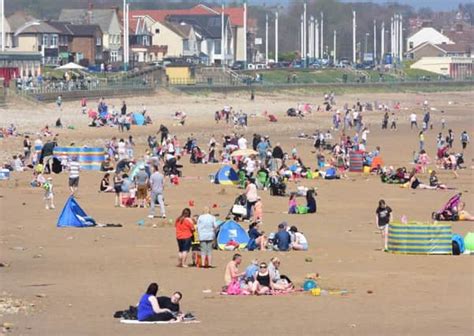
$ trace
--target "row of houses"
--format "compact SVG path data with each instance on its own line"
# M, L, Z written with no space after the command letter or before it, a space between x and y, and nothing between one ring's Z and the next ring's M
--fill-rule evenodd
M189 9L171 10L136 10L130 12L130 27L132 36L146 36L144 40L149 42L149 46L167 46L167 57L193 57L205 64L230 64L235 61L251 60L255 57L256 51L254 44L256 21L249 18L246 33L244 27L244 21L245 11L243 7L231 7L225 8L222 14L222 7L210 7L200 4ZM152 61L155 54L136 50L137 46L131 46L131 52L141 60ZM142 44L140 47L146 46Z
M255 53L254 39L255 21L249 20L246 40L244 36L244 18L245 12L243 7L235 7L225 8L222 14L222 8L213 8L203 5L198 5L188 9L176 10L139 10L129 11L129 42L130 48L129 63L147 63L161 60L166 57L175 58L192 58L197 62L208 65L227 64L252 58ZM103 64L119 64L123 62L124 53L123 14L118 8L108 9L90 9L62 9L57 20L45 21L30 16L23 12L18 12L6 18L5 23L6 38L5 45L7 50L19 52L32 52L41 53L43 65L55 65L73 61L85 66Z

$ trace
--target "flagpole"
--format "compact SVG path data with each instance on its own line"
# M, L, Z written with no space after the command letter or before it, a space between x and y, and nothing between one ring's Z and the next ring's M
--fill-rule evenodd
M244 69L247 69L248 56L247 53L248 52L247 47L247 6L247 1L244 1L244 18L243 16L244 24Z
M275 14L275 63L278 63L279 61L279 49L278 40L279 26L278 28L279 20L279 15L278 10Z

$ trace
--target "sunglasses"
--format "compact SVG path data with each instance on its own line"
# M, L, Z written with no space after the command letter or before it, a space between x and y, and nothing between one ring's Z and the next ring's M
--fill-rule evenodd
M267 268L267 266L265 265L260 265L260 268Z

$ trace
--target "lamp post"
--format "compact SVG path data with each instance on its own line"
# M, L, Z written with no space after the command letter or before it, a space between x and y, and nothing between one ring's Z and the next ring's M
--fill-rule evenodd
M365 35L365 42L364 53L367 54L368 52L368 38L370 35L371 34L367 33Z
M275 56L274 54L275 59L275 63L278 63L279 57L278 52L279 54L278 37L278 32L279 34L278 28L279 30L278 25L279 15L278 10L275 14Z
M244 69L247 69L248 53L247 36L247 1L244 1L243 10L243 14L244 34Z
M268 65L269 59L268 54L269 50L268 37L269 33L268 18L268 14L266 14L265 29L265 64Z
M356 64L356 26L356 13L357 12L353 11L353 64Z
M373 25L373 44L374 42L373 49L373 60L374 64L377 64L377 31L376 20L374 20Z
M124 71L128 71L129 63L129 3L127 3L131 0L123 0L123 59Z
M0 0L1 1L1 5L0 3L2 13L1 18L1 27L2 31L1 35L2 41L2 51L5 51L5 47L6 41L5 42L6 37L5 30L5 9L4 0Z

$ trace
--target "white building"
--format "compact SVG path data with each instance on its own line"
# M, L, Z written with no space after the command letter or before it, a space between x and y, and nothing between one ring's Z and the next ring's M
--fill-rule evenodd
M418 61L411 65L411 68L424 70L439 74L440 75L450 77L456 79L461 79L468 78L473 76L473 69L474 59L470 57L423 57Z
M418 31L412 35L407 39L407 50L409 51L414 48L424 43L428 42L434 45L441 44L454 44L454 42L446 36L442 34L442 33L431 27L425 27Z

